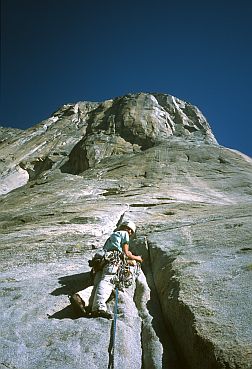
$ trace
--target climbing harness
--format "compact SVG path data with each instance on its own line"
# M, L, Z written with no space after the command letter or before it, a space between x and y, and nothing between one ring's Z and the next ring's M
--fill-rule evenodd
M136 278L139 274L141 269L139 263L134 263L136 264L130 266L129 261L125 255L121 253L121 262L115 276L114 277L112 281L118 289L122 291L126 288L130 287L132 285L134 278Z
M91 261L89 259L89 265L94 273L105 268L107 274L111 274L111 282L121 290L130 286L133 282L134 277L139 275L141 268L139 263L135 263L134 265L129 265L130 261L129 261L124 253L117 251L109 251L99 250L94 256Z

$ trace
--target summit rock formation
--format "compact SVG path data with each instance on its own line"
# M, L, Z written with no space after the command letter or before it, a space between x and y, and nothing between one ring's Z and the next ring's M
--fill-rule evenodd
M143 255L145 280L138 280L133 300L126 292L120 292L114 359L114 368L131 369L252 369L252 363L252 299L251 295L252 247L252 159L237 151L226 148L218 144L206 119L197 107L166 94L140 93L123 96L102 102L81 102L64 105L49 118L25 131L0 128L1 209L0 214L1 246L1 368L29 369L46 368L70 369L95 368L108 369L111 358L111 322L102 318L86 318L77 316L69 303L68 295L91 285L88 261L116 226L123 220L133 220L137 225L137 232L132 244L134 252ZM113 311L113 297L108 305Z

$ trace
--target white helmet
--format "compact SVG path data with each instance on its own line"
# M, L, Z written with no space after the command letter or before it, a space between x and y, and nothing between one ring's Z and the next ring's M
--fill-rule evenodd
M135 226L134 222L130 221L126 221L124 222L120 225L125 226L131 229L134 234L136 230L136 224Z

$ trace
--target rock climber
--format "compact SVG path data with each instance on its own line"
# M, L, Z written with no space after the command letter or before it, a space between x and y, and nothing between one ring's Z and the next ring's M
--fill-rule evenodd
M84 315L87 314L87 309L89 309L89 315L93 317L103 317L108 319L112 319L112 314L107 309L106 303L116 286L120 289L126 288L131 285L141 270L140 265L143 261L142 257L132 253L129 248L130 239L134 234L136 230L135 224L131 221L127 221L122 223L117 230L112 233L105 243L103 247L104 256L102 262L102 270L97 273L99 280L94 285L91 297L88 302L89 306L86 306L87 303L84 298L86 291L80 291L70 297L70 301L81 310Z

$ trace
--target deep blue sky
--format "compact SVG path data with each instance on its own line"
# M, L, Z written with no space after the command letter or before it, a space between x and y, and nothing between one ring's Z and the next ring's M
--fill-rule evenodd
M252 4L250 0L214 0L210 1L182 0L178 1L160 0L129 0L125 1L113 0L1 0L1 108L0 125L12 127L27 128L49 117L56 109L64 104L83 100L92 101L100 101L133 92L157 92L170 94L196 105L206 117L219 143L227 147L236 149L252 157L251 129L252 71Z

